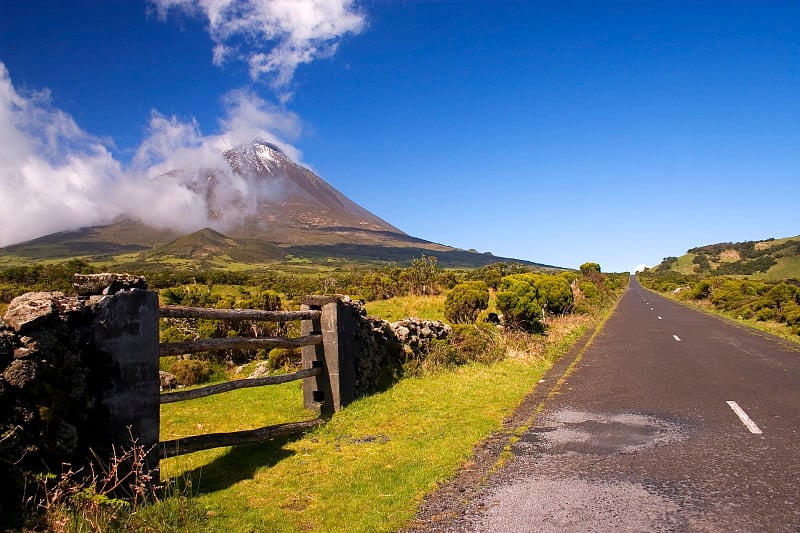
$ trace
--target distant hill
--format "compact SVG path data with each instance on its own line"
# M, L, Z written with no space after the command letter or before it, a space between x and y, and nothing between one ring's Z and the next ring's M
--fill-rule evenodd
M757 279L777 280L786 279L800 279L800 236L777 239L770 238L762 241L749 241L734 243L720 243L692 248L682 257L668 257L650 270L659 272L674 271L683 274L707 274L745 276Z
M209 224L217 229L206 228L184 235L170 229L152 227L141 221L122 219L108 225L83 228L49 235L0 249L0 267L34 262L78 258L132 269L168 267L201 268L244 268L281 263L323 263L332 266L351 263L387 263L407 264L422 254L436 256L442 267L478 267L498 261L513 261L549 269L558 269L552 266L455 248L410 236L350 200L310 170L293 162L275 145L256 139L250 143L236 147L223 154L230 168L216 168L191 171L176 169L162 176L163 180L176 179L189 184L194 192L204 197L209 209ZM229 182L241 178L254 186L252 190L268 192L259 196L244 196L230 193L239 190Z

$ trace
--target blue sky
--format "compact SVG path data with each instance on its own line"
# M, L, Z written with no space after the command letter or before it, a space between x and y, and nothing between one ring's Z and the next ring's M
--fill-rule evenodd
M449 245L567 267L595 260L607 271L627 271L702 244L798 235L800 226L800 2L523 2L305 1L159 0L152 2L48 1L0 2L0 139L0 186L0 245L117 216L134 202L151 207L155 213L134 212L170 224L178 209L162 200L174 192L145 191L153 173L225 145L261 135L280 144L351 199L410 234ZM51 197L30 201L32 191L48 190Z

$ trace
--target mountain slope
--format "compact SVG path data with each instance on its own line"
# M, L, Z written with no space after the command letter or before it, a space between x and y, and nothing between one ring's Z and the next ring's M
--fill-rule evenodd
M332 242L361 242L374 240L374 231L404 242L408 237L405 233L353 202L308 169L293 162L275 145L256 139L250 144L240 146L226 152L225 157L236 175L253 178L259 185L267 187L271 194L261 200L254 216L246 218L245 223L227 233L235 238L258 238L272 242L288 244L328 244Z
M800 279L800 236L759 241L748 241L736 243L720 243L692 248L682 257L669 257L651 270L660 272L673 271L683 274L729 275L746 276L758 279L780 280L793 278Z
M478 266L509 259L457 249L410 236L355 203L308 169L293 162L275 145L258 139L223 153L227 168L176 169L159 177L160 180L180 180L208 209L208 227L184 235L173 229L155 228L137 220L120 220L110 224L54 234L0 249L0 266L32 261L81 257L88 260L128 264L132 266L165 264L214 268L302 260L330 262L388 262L407 263L422 254L435 255L443 266Z

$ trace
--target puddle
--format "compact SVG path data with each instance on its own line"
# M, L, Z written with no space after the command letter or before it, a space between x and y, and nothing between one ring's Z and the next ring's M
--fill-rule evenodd
M553 452L569 452L591 454L626 453L637 453L648 448L677 442L687 438L682 426L676 422L648 415L629 413L610 414L594 413L572 410L562 410L553 413L541 421L541 425L533 428L522 436L518 445L525 447L533 445L543 445Z

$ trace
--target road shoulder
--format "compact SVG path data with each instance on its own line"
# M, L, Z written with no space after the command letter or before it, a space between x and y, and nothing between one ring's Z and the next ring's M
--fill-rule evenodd
M559 393L560 387L616 309L615 306L596 326L585 333L568 352L557 360L509 418L504 421L502 428L477 445L473 451L471 460L462 466L453 479L442 485L424 499L414 520L403 532L436 531L447 526L464 515L470 502L476 498L485 486L490 475L504 464L510 451L511 446L518 436L530 427L544 407L546 401Z

